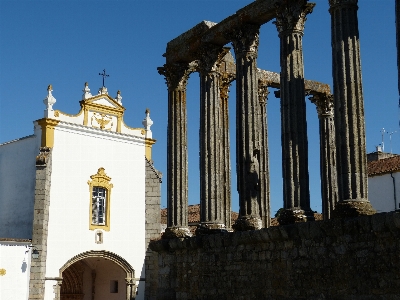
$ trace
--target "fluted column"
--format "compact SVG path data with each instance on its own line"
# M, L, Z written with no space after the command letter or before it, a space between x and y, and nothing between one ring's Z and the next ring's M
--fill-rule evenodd
M200 75L200 176L200 223L196 230L196 234L206 234L218 231L225 230L225 214L226 210L223 189L223 171L221 167L224 156L223 154L226 150L221 147L222 129L223 122L221 108L221 104L219 82L219 66L223 57L229 49L222 48L217 46L206 44L199 51L199 56L198 67Z
M260 140L261 144L260 159L260 183L259 192L260 202L259 208L260 216L262 223L262 227L267 228L270 226L270 185L269 162L268 133L267 120L267 103L269 91L268 90L268 83L258 80L258 93L260 109Z
M260 124L259 120L260 110L258 100L257 66L256 63L259 40L259 25L246 24L232 33L231 39L236 56L236 153L237 179L240 207L238 220L233 226L234 230L251 230L261 228L261 220L259 216L260 152Z
M167 203L168 207L167 228L162 238L168 238L190 236L190 232L188 228L188 166L187 162L188 158L187 147L187 123L186 100L186 87L188 78L193 69L189 64L168 63L158 69L159 73L165 76L168 88L168 101L167 162Z
M226 228L231 228L231 172L230 149L229 119L228 101L229 97L229 88L231 84L235 77L234 74L224 71L222 71L219 78L220 98L220 116L222 121L221 132L221 137L219 142L222 155L221 167L222 193L222 199L224 202L225 210L223 218Z
M337 155L339 200L332 217L356 216L365 214L369 215L375 212L368 200L366 146L365 131L364 108L361 74L360 50L357 13L357 0L329 0L331 19L333 74L333 80L335 111L335 122L337 149Z
M321 183L322 211L324 220L330 219L332 211L333 211L338 200L338 194L336 164L336 146L334 120L334 110L333 95L329 94L325 94L315 93L309 100L316 105L319 121L320 149L320 171Z
M278 6L277 9L276 25L279 33L280 41L281 88L280 92L281 106L282 142L283 170L283 186L284 210L279 217L279 224L285 224L314 220L313 213L310 208L309 181L308 166L308 148L304 80L304 74L302 40L306 15L311 12L315 4L307 4L307 0L288 0Z

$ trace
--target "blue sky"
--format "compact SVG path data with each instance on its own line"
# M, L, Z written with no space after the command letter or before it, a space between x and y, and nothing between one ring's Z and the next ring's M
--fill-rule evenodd
M105 80L110 96L115 96L120 89L126 110L124 123L133 127L140 127L147 107L151 110L153 137L158 141L153 147L153 158L156 166L164 175L162 187L162 206L166 207L166 195L167 88L163 77L157 73L157 68L165 63L164 54L167 42L204 20L219 22L252 1L246 0L211 0L87 1L15 1L0 0L0 143L33 134L33 121L43 117L44 105L42 101L45 97L48 84L53 84L53 94L57 100L54 108L70 114L77 114L84 84L88 82L93 94L102 86L102 80L98 73L105 69L110 76ZM388 133L384 133L385 151L400 153L400 140L396 57L394 0L359 0L359 22L367 136L367 152L372 152L382 140L381 128L393 133L391 147ZM330 16L328 10L328 0L317 0L314 12L308 16L303 43L304 48L305 78L332 84L330 33ZM198 137L199 121L199 77L195 72L189 79L187 98L188 109L189 187L189 204L199 203ZM279 101L271 93L268 102L268 114L271 184L271 208L273 214L282 206L281 150ZM319 170L319 142L317 113L314 105L307 99L307 110L311 206L313 210L321 211ZM271 22L261 27L258 66L263 69L279 72L279 40L276 28ZM235 104L235 85L231 89L230 98L232 170L232 209L238 212L238 199L236 190L234 144Z

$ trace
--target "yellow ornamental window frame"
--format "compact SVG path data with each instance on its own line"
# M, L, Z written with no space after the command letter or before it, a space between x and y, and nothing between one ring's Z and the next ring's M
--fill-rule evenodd
M110 231L110 207L111 189L113 188L113 184L111 182L110 184L111 178L105 174L105 169L102 167L98 169L97 174L89 176L92 179L87 182L89 186L89 230L101 229L106 231ZM105 225L92 224L93 213L92 204L93 195L93 191L94 187L100 187L106 189L105 206Z

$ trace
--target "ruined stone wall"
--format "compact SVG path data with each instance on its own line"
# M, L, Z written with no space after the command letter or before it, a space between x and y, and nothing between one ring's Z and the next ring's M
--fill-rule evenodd
M158 286L151 287L158 292L155 299L400 299L400 213L391 212L351 219L340 219L294 224L253 231L231 233L223 235L200 236L184 239L162 240L151 242L150 247L159 253L158 266Z

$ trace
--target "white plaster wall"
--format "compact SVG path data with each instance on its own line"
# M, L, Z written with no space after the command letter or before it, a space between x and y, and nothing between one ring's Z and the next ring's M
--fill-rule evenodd
M390 174L382 174L384 175L369 177L368 180L368 196L369 200L374 208L379 212L385 212L394 211L395 209L394 191L393 184L393 180ZM396 209L398 209L399 202L400 198L400 173L393 173L393 177L395 178L397 204L396 202Z
M87 127L64 124L59 124L55 129L54 146L52 156L52 168L47 258L46 277L58 277L60 268L72 257L81 253L92 250L106 250L114 253L122 257L132 265L136 272L135 276L139 278L145 257L145 156L144 139ZM104 168L114 186L111 192L110 232L103 231L103 244L95 244L95 231L89 230L90 196L89 187L87 183L100 167ZM55 282L46 284L46 291L45 300L53 300L53 292L47 286L52 286ZM136 299L141 299L142 294Z
M35 135L0 145L0 237L9 238L32 239L32 230L35 182L35 159L39 152L40 142L40 138Z
M27 254L25 251L29 249L25 247L31 243L29 242L23 243L0 241L0 269L6 269L6 274L0 277L0 299L9 300L19 300L28 299L30 260L30 249Z

